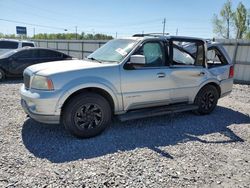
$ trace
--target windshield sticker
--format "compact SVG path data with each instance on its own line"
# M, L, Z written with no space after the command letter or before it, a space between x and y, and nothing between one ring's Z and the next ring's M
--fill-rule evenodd
M119 49L114 50L123 56L127 55L127 52L121 48L117 48Z

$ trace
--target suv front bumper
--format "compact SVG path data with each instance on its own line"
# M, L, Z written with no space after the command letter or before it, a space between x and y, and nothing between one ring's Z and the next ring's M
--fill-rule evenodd
M21 105L26 114L28 114L30 118L31 118L39 122L49 124L59 124L60 122L60 116L58 115L48 115L36 114L31 111L28 106L24 99L21 99Z
M41 91L37 92L32 92L29 90L25 89L24 85L23 85L20 90L21 98L21 105L25 112L33 119L39 122L49 124L59 124L60 122L60 112L55 113L56 106L58 99L57 95L56 94L51 92L51 93Z

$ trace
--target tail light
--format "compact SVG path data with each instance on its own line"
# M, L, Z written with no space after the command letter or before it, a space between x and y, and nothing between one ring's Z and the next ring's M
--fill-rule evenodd
M229 74L229 78L233 78L234 76L234 66L230 66Z

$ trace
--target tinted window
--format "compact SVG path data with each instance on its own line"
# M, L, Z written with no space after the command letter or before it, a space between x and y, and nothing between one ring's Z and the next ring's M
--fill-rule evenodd
M162 66L164 65L164 56L163 47L161 43L157 42L147 42L134 54L139 55L143 55L145 56L146 64L145 66L149 67L153 67Z
M8 41L0 41L0 48L3 49L17 49L18 47L18 42Z
M42 58L57 58L62 57L62 54L58 52L49 50L39 50L39 57Z
M18 59L21 59L34 58L37 56L36 50L24 50L26 51L21 51L15 54L14 57Z
M29 47L34 47L34 44L33 43L29 43L23 42L22 45L22 47L28 46Z

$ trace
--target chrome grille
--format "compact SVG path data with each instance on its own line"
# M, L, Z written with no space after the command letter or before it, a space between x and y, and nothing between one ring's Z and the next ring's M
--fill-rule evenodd
M30 88L30 75L24 73L23 77L24 81L25 88L28 89Z

